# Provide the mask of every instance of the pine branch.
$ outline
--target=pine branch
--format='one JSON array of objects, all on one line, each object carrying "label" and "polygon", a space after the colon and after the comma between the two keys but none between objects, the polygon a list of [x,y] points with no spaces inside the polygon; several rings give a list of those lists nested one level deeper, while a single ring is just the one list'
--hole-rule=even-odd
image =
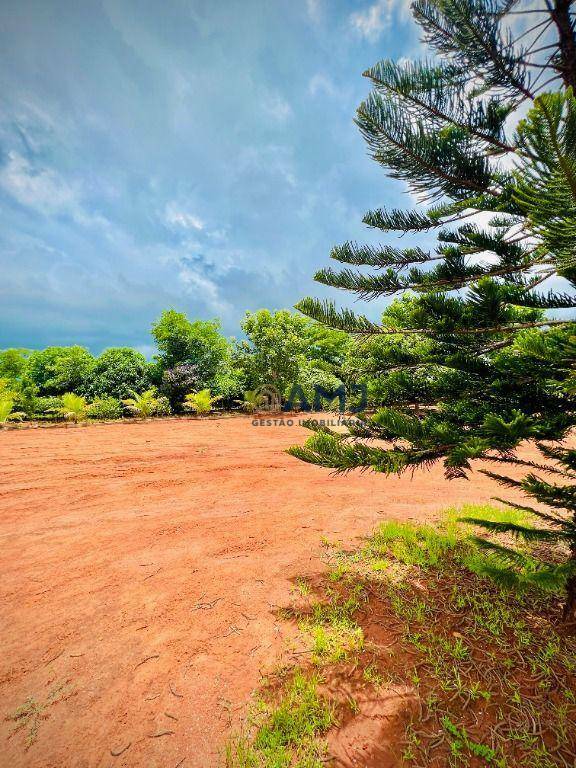
[{"label": "pine branch", "polygon": [[349,310],[345,309],[338,311],[333,302],[327,301],[322,301],[308,297],[302,300],[295,305],[296,309],[320,323],[336,330],[342,330],[352,334],[377,334],[381,332],[379,326],[371,321],[363,315],[357,315]]},{"label": "pine branch", "polygon": [[[376,86],[384,91],[393,93],[422,110],[424,119],[428,115],[450,125],[456,125],[465,131],[472,137],[480,140],[504,152],[515,152],[517,148],[501,139],[507,111],[501,109],[501,101],[489,101],[487,109],[483,103],[470,102],[463,97],[463,86],[465,82],[459,69],[449,64],[440,64],[433,66],[426,63],[407,63],[401,66],[388,60],[384,60],[362,74],[370,79]],[[482,128],[489,125],[492,116],[493,129],[490,133]],[[471,104],[465,112],[461,110]],[[444,108],[438,107],[443,104]]]}]

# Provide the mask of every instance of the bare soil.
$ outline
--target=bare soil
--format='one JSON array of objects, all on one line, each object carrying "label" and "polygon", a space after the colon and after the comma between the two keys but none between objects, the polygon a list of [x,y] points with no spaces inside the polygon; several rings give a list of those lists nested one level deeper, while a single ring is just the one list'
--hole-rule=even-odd
[{"label": "bare soil", "polygon": [[[485,503],[495,491],[495,484],[480,474],[471,481],[445,481],[440,467],[404,479],[357,473],[343,477],[302,463],[283,453],[289,445],[302,442],[307,433],[301,426],[257,427],[248,419],[156,421],[99,425],[73,429],[19,430],[0,432],[0,537],[3,565],[0,592],[1,653],[0,658],[1,766],[36,768],[90,768],[116,766],[204,768],[223,764],[223,742],[244,710],[263,673],[274,668],[286,642],[286,623],[277,617],[277,607],[288,604],[297,576],[315,577],[323,571],[321,538],[352,544],[385,518],[424,520],[455,503]],[[14,719],[22,705],[26,714]]]}]

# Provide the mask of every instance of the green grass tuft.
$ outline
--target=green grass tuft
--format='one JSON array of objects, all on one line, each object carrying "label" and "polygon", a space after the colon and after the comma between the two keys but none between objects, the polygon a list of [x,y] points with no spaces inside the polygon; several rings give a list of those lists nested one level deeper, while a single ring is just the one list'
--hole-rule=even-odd
[{"label": "green grass tuft", "polygon": [[252,738],[242,737],[228,744],[226,751],[226,768],[321,768],[323,764],[322,759],[325,755],[325,745],[321,738],[335,722],[333,708],[318,692],[319,678],[315,676],[308,677],[298,670],[278,703],[274,706],[262,705],[261,722]]}]

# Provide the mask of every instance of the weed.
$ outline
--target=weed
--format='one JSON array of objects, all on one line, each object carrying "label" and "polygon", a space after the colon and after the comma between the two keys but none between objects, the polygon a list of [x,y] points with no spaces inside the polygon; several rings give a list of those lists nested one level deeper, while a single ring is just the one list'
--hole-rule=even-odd
[{"label": "weed", "polygon": [[352,696],[351,695],[348,699],[348,704],[349,708],[352,713],[352,714],[357,715],[360,711],[360,707],[356,699]]},{"label": "weed", "polygon": [[296,587],[302,596],[306,596],[310,594],[311,588],[308,582],[304,578],[300,577],[295,581]]},{"label": "weed", "polygon": [[51,690],[46,698],[45,702],[41,703],[31,696],[6,719],[14,722],[13,732],[23,729],[26,733],[25,741],[27,749],[34,743],[37,737],[40,721],[44,717],[44,713],[50,705],[62,699],[70,689],[69,685],[63,684]]},{"label": "weed", "polygon": [[464,750],[466,750],[471,754],[482,759],[487,763],[491,763],[496,760],[497,754],[493,749],[484,744],[476,742],[470,739],[464,727],[459,728],[452,722],[448,716],[444,716],[441,720],[441,724],[451,739],[450,742],[451,751],[454,756],[461,758]]},{"label": "weed", "polygon": [[379,688],[383,685],[384,681],[384,677],[379,671],[377,665],[374,663],[372,663],[363,669],[363,679],[368,683],[372,685],[377,688]]},{"label": "weed", "polygon": [[332,582],[336,582],[341,580],[348,571],[348,567],[344,564],[340,563],[327,574],[328,579]]},{"label": "weed", "polygon": [[269,768],[321,768],[326,746],[320,739],[334,723],[334,712],[330,704],[321,697],[318,691],[319,677],[306,677],[301,671],[297,671],[292,680],[286,687],[278,703],[274,706],[261,705],[261,712],[259,718],[262,722],[258,725],[252,738],[243,736],[228,743],[226,750],[226,768],[254,768],[262,766]]}]

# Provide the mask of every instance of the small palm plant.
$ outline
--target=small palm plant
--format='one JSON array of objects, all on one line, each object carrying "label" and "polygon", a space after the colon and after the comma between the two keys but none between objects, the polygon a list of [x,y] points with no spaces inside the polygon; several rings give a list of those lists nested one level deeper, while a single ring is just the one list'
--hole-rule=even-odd
[{"label": "small palm plant", "polygon": [[240,401],[240,399],[233,401],[241,405],[242,409],[249,413],[254,413],[260,405],[263,405],[266,401],[266,397],[257,390],[248,390],[244,392],[244,399]]},{"label": "small palm plant", "polygon": [[159,404],[155,389],[151,388],[139,394],[132,390],[130,392],[132,396],[121,401],[130,412],[142,418],[146,418],[152,416],[156,411]]},{"label": "small palm plant", "polygon": [[0,423],[5,423],[9,421],[16,420],[20,420],[24,417],[24,413],[20,412],[13,412],[14,401],[10,398],[4,397],[0,399]]},{"label": "small palm plant", "polygon": [[64,418],[65,420],[77,422],[85,420],[88,414],[88,405],[85,398],[74,393],[69,392],[64,394],[60,399],[60,405],[52,410],[54,413]]},{"label": "small palm plant", "polygon": [[219,396],[211,396],[211,393],[209,389],[203,389],[196,393],[191,393],[186,395],[184,405],[184,409],[193,411],[199,415],[209,414],[214,403],[222,398]]}]

